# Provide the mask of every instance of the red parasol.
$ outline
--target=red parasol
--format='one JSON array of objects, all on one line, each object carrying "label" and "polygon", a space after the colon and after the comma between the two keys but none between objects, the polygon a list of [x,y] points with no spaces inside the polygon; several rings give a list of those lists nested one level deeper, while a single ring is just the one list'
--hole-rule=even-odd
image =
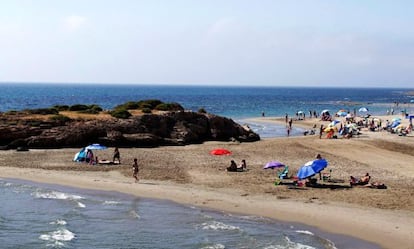
[{"label": "red parasol", "polygon": [[231,151],[227,150],[228,149],[219,148],[218,149],[214,149],[210,151],[210,154],[213,155],[231,155]]}]

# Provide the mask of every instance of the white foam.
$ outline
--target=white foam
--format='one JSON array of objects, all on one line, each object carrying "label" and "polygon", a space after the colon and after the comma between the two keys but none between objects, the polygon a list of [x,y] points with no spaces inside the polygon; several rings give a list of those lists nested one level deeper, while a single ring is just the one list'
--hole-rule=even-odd
[{"label": "white foam", "polygon": [[107,205],[116,205],[120,204],[120,202],[114,201],[106,201],[102,204]]},{"label": "white foam", "polygon": [[303,234],[311,235],[315,235],[311,232],[306,230],[296,230],[295,232]]},{"label": "white foam", "polygon": [[134,210],[132,210],[128,213],[134,218],[139,219],[140,217],[138,213]]},{"label": "white foam", "polygon": [[56,225],[65,225],[68,223],[66,221],[61,219],[56,219],[58,220],[49,223],[49,224]]},{"label": "white foam", "polygon": [[291,241],[286,235],[285,239],[287,240],[287,244],[288,244],[286,248],[293,249],[315,249],[317,248],[307,245],[306,245],[296,242]]},{"label": "white foam", "polygon": [[211,245],[200,248],[202,249],[225,249],[225,246],[221,244],[213,244],[215,245]]},{"label": "white foam", "polygon": [[75,234],[68,230],[63,228],[54,231],[47,234],[43,234],[39,236],[39,239],[46,241],[49,241],[53,243],[62,243],[62,241],[65,242],[73,240],[75,238]]},{"label": "white foam", "polygon": [[37,192],[34,194],[36,198],[47,199],[51,199],[68,200],[78,200],[83,199],[83,197],[76,195],[69,194],[56,191],[52,191],[50,192],[43,193],[41,192]]},{"label": "white foam", "polygon": [[225,224],[221,222],[216,221],[212,221],[212,222],[203,223],[202,225],[202,229],[207,230],[240,230],[240,228],[235,226]]},{"label": "white foam", "polygon": [[86,206],[86,205],[80,202],[77,202],[78,206],[78,207],[83,208],[87,207]]}]

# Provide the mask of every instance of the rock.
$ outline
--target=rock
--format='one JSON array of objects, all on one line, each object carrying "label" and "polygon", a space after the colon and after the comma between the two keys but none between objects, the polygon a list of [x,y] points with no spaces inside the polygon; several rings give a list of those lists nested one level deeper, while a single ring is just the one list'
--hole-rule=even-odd
[{"label": "rock", "polygon": [[[185,111],[178,111],[176,112],[167,112],[163,114],[146,114],[139,116],[133,116],[127,119],[119,119],[113,118],[102,120],[97,119],[89,121],[75,120],[65,123],[58,122],[52,123],[48,123],[40,127],[32,127],[33,122],[21,122],[18,126],[19,120],[7,120],[0,124],[0,149],[15,149],[19,147],[36,148],[46,148],[83,147],[89,144],[98,142],[107,146],[130,147],[153,147],[167,145],[182,145],[200,143],[207,141],[227,141],[252,142],[260,140],[259,135],[228,118],[215,115]],[[15,125],[4,125],[8,122]]]}]

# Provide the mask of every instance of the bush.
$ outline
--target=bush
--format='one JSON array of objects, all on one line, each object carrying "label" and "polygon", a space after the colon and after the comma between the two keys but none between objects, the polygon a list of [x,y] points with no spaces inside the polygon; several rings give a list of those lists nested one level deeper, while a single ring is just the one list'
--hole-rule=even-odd
[{"label": "bush", "polygon": [[127,109],[125,110],[129,110],[138,109],[139,108],[139,104],[136,102],[130,101],[128,102],[123,104],[116,107],[115,108],[115,109],[122,108]]},{"label": "bush", "polygon": [[125,109],[121,108],[117,108],[119,109],[116,109],[110,113],[111,115],[112,116],[116,118],[125,119],[129,118],[132,114]]},{"label": "bush", "polygon": [[162,104],[158,104],[155,108],[156,110],[167,111],[181,111],[185,109],[179,104],[177,103],[160,103]]},{"label": "bush", "polygon": [[161,102],[163,101],[152,99],[148,100],[146,100],[138,101],[137,103],[139,107],[139,108],[143,109],[144,108],[150,108],[151,110],[155,108],[158,105],[164,102]]},{"label": "bush", "polygon": [[202,113],[206,114],[207,112],[204,108],[200,108],[198,111],[198,113]]},{"label": "bush", "polygon": [[48,115],[53,114],[58,114],[58,110],[57,110],[53,108],[40,108],[38,109],[32,109],[26,110],[27,113],[32,114]]},{"label": "bush", "polygon": [[151,113],[152,113],[152,110],[149,108],[143,108],[142,111],[144,113],[148,113],[146,114]]},{"label": "bush", "polygon": [[67,111],[69,110],[69,106],[67,105],[57,105],[53,106],[53,108],[59,111]]},{"label": "bush", "polygon": [[53,116],[52,116],[49,118],[50,120],[63,123],[70,122],[72,119],[64,115],[58,114]]},{"label": "bush", "polygon": [[89,110],[91,110],[97,113],[101,112],[102,111],[104,110],[99,106],[97,105],[90,105],[89,108]]},{"label": "bush", "polygon": [[69,111],[84,111],[90,108],[86,105],[82,104],[76,104],[74,105],[73,105],[69,107]]}]

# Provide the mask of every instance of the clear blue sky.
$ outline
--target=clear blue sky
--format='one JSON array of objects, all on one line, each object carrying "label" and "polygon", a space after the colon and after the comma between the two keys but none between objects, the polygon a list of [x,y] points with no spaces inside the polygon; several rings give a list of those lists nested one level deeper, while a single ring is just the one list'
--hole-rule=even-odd
[{"label": "clear blue sky", "polygon": [[63,82],[169,84],[212,85],[335,86],[414,87],[414,1],[384,0],[244,0],[134,0],[70,0],[66,1],[44,0],[10,0],[0,2],[0,82]]}]

